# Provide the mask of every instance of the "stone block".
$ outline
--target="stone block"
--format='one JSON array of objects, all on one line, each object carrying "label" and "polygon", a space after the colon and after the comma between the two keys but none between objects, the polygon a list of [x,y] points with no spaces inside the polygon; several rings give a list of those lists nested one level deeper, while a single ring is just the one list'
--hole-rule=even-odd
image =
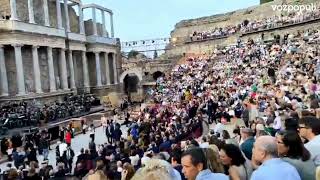
[{"label": "stone block", "polygon": [[10,6],[10,0],[0,0],[0,19],[9,19],[11,15]]}]

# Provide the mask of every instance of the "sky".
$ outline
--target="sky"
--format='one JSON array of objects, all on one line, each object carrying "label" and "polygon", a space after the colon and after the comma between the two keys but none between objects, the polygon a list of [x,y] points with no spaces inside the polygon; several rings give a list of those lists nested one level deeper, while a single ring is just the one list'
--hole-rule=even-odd
[{"label": "sky", "polygon": [[[233,11],[234,10],[245,8],[259,4],[260,0],[82,0],[83,4],[95,3],[112,10],[114,14],[114,27],[115,37],[119,37],[122,42],[148,39],[165,38],[170,37],[170,33],[174,28],[175,24],[182,20],[206,16]],[[91,19],[91,12],[84,12],[87,19]],[[107,26],[109,29],[109,17],[106,15]],[[101,17],[101,15],[97,14],[97,18]]]}]

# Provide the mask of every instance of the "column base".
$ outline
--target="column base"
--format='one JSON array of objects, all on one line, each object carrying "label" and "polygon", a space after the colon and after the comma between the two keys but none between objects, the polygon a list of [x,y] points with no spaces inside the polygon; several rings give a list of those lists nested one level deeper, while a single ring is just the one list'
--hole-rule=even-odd
[{"label": "column base", "polygon": [[54,93],[58,91],[55,89],[50,89],[50,93]]},{"label": "column base", "polygon": [[0,95],[0,97],[6,97],[10,95],[8,93],[4,93]]},{"label": "column base", "polygon": [[20,93],[16,94],[16,96],[26,96],[28,94],[24,93]]},{"label": "column base", "polygon": [[36,90],[36,94],[43,94],[43,91],[41,90],[37,91]]},{"label": "column base", "polygon": [[18,18],[14,18],[10,17],[10,20],[14,21],[18,21]]}]

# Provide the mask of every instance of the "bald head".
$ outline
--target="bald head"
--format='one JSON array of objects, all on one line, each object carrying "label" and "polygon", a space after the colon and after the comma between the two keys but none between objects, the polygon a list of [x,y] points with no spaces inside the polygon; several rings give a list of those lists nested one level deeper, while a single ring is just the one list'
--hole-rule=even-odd
[{"label": "bald head", "polygon": [[262,162],[268,159],[277,157],[278,156],[276,139],[274,137],[270,136],[261,136],[257,138],[255,143],[254,145],[254,149],[255,149],[253,153],[254,153],[255,159],[256,157],[258,161]]}]

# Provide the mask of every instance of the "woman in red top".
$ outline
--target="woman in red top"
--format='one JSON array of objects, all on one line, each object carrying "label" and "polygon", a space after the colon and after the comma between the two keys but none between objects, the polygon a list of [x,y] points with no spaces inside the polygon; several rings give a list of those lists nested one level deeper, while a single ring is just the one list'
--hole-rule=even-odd
[{"label": "woman in red top", "polygon": [[71,144],[71,132],[69,130],[66,132],[65,139],[66,143],[69,147]]}]

